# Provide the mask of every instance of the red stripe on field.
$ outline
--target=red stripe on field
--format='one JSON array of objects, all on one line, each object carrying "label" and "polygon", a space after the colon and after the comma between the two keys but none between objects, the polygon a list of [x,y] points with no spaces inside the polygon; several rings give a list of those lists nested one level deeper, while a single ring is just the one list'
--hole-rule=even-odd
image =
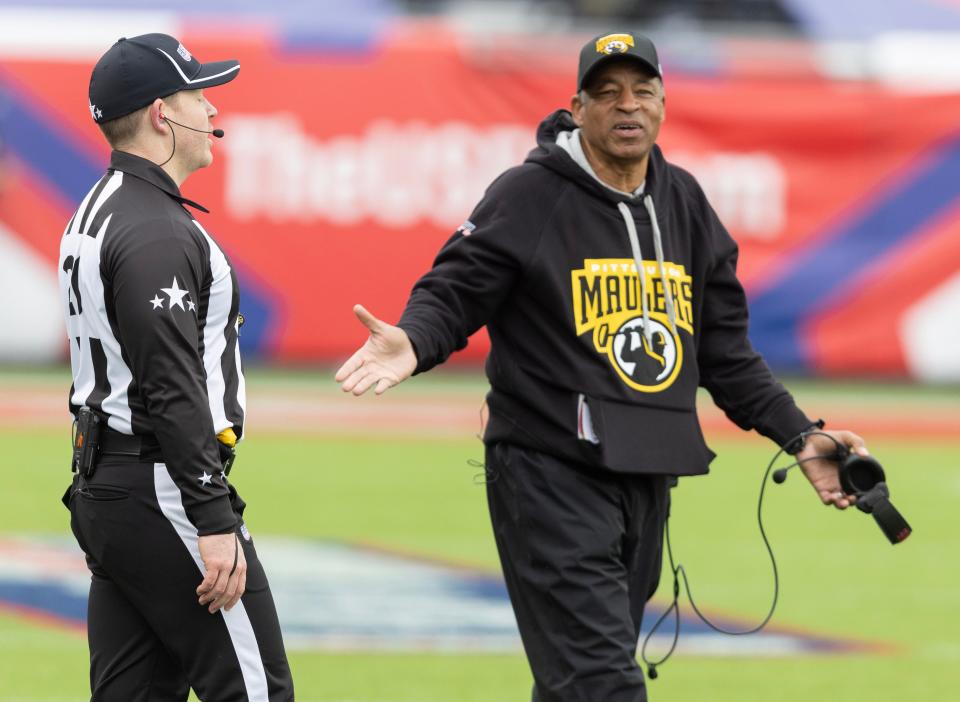
[{"label": "red stripe on field", "polygon": [[0,601],[0,614],[6,615],[22,621],[27,624],[36,625],[61,631],[66,631],[86,637],[86,625],[69,618],[57,616],[43,610],[21,605],[15,605],[8,602]]},{"label": "red stripe on field", "polygon": [[[299,434],[425,438],[468,438],[481,433],[480,411],[483,403],[482,393],[408,398],[401,395],[357,398],[347,395],[265,392],[251,394],[248,420],[251,437],[261,433],[292,433]],[[927,439],[955,439],[960,437],[960,407],[929,405],[897,406],[864,399],[852,398],[832,405],[825,399],[822,406],[805,407],[812,416],[824,416],[830,429],[847,428],[870,438]],[[70,383],[66,380],[64,390],[0,389],[0,426],[22,429],[58,427],[69,433],[70,416],[66,409],[66,389]],[[702,426],[708,435],[727,437],[744,434],[713,405],[704,405],[699,409]]]}]

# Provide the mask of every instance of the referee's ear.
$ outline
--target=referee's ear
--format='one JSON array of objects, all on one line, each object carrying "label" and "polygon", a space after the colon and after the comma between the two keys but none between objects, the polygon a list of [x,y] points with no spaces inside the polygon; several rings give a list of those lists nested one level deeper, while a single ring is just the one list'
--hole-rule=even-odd
[{"label": "referee's ear", "polygon": [[148,114],[150,125],[156,131],[165,134],[170,128],[164,118],[166,108],[166,104],[162,98],[156,98],[148,108]]}]

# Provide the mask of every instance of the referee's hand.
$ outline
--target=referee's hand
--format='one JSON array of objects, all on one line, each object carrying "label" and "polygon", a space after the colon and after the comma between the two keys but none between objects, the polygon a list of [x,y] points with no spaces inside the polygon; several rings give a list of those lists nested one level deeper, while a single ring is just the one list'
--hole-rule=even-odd
[{"label": "referee's hand", "polygon": [[200,605],[208,605],[209,613],[215,613],[222,608],[228,611],[239,601],[245,590],[247,565],[243,549],[235,533],[200,536],[198,542],[199,552],[205,567],[205,577],[196,591]]}]

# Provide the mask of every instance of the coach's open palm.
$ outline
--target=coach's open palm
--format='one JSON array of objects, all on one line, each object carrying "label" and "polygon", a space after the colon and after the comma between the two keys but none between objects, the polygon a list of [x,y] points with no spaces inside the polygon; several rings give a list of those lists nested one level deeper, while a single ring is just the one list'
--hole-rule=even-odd
[{"label": "coach's open palm", "polygon": [[373,386],[377,395],[398,384],[410,376],[416,368],[417,360],[413,347],[406,333],[398,327],[386,323],[376,318],[361,305],[355,305],[353,311],[362,324],[369,330],[370,335],[364,344],[340,367],[335,376],[343,391],[360,396]]}]

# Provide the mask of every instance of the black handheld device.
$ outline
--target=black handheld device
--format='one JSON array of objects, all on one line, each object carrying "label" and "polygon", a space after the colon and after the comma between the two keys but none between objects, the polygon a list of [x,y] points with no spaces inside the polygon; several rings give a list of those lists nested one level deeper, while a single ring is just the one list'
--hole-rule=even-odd
[{"label": "black handheld device", "polygon": [[[844,493],[857,498],[855,504],[861,511],[872,515],[880,528],[893,545],[904,541],[912,532],[912,528],[889,500],[890,493],[885,481],[885,474],[879,462],[871,456],[862,456],[852,451],[829,433],[818,431],[824,424],[818,421],[814,430],[802,432],[777,452],[770,461],[763,476],[757,507],[757,519],[760,533],[771,562],[774,592],[769,610],[760,623],[753,627],[741,630],[729,630],[714,623],[699,609],[693,597],[685,567],[675,561],[670,536],[668,512],[665,528],[665,538],[670,567],[673,573],[673,599],[671,605],[664,611],[648,633],[641,648],[641,658],[647,666],[649,679],[658,678],[658,668],[672,655],[678,642],[680,621],[679,604],[681,579],[686,589],[689,602],[695,614],[710,628],[720,633],[730,635],[747,635],[761,631],[773,616],[779,597],[779,573],[773,551],[765,531],[762,518],[763,502],[768,478],[772,476],[773,483],[784,483],[789,471],[807,461],[825,459],[840,463],[839,478]],[[824,435],[835,444],[835,452],[800,459],[774,471],[775,462],[792,446],[802,447],[804,441],[811,435]],[[667,652],[659,660],[651,661],[646,654],[647,647],[653,635],[672,613],[674,621],[674,632],[672,642]]]},{"label": "black handheld device", "polygon": [[71,467],[73,472],[77,472],[85,478],[89,478],[94,471],[99,450],[100,436],[102,422],[99,416],[88,407],[84,406],[79,409],[74,425],[72,462]]},{"label": "black handheld device", "polygon": [[885,474],[879,462],[871,456],[861,456],[843,447],[838,449],[838,457],[841,461],[840,476],[841,487],[846,494],[857,496],[856,507],[865,513],[871,514],[892,545],[902,542],[912,533],[912,529],[905,519],[889,500],[890,492],[885,480]]},{"label": "black handheld device", "polygon": [[[832,440],[836,447],[834,452],[820,457],[835,461],[839,464],[839,480],[844,494],[857,497],[855,506],[863,512],[872,515],[880,528],[888,539],[894,545],[903,541],[912,533],[912,528],[890,501],[890,492],[885,480],[885,473],[880,463],[871,456],[863,456],[851,451],[848,447],[827,433],[818,431],[810,431],[801,436],[805,437],[816,434],[826,436]],[[789,470],[800,465],[797,462],[773,472],[773,481],[778,484],[783,483]]]}]

